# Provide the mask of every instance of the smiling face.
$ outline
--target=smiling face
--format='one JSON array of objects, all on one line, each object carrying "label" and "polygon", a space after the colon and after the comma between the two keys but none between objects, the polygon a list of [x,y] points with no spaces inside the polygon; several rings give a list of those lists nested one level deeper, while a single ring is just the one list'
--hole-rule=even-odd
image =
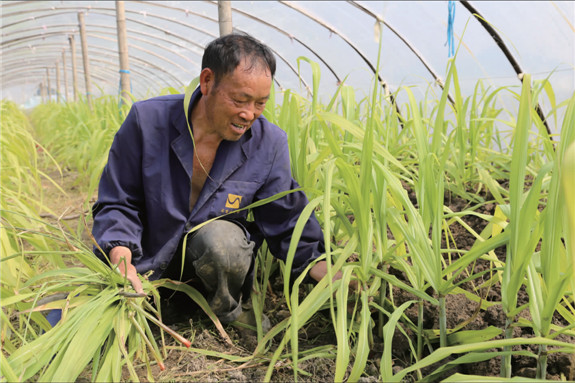
[{"label": "smiling face", "polygon": [[262,113],[269,98],[272,78],[269,70],[260,65],[248,66],[243,62],[231,73],[223,76],[217,83],[213,72],[208,68],[204,69],[200,76],[201,89],[203,97],[204,109],[208,132],[217,135],[223,140],[238,141]]}]

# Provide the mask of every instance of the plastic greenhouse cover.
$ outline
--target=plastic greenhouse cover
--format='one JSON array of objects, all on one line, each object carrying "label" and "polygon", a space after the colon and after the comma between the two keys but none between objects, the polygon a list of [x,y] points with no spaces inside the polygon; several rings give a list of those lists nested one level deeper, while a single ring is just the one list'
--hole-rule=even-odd
[{"label": "plastic greenhouse cover", "polygon": [[[508,59],[485,29],[460,2],[454,2],[453,23],[449,23],[449,1],[367,1],[363,2],[287,1],[231,1],[234,30],[251,34],[269,45],[278,59],[276,85],[283,89],[291,88],[304,94],[312,85],[310,65],[297,59],[302,55],[320,64],[321,72],[320,92],[326,101],[341,81],[354,87],[359,98],[365,97],[373,86],[378,50],[381,49],[380,76],[392,92],[403,86],[411,86],[421,95],[431,91],[440,93],[435,77],[445,78],[449,56],[448,31],[452,31],[457,66],[463,95],[471,94],[479,79],[492,88],[503,86],[520,87],[520,81]],[[39,95],[39,83],[49,81],[56,89],[56,64],[66,60],[67,81],[71,84],[71,67],[69,36],[74,35],[77,58],[79,91],[85,92],[77,12],[85,13],[88,48],[94,93],[118,94],[119,79],[116,32],[115,1],[2,1],[2,96],[30,106]],[[158,93],[164,87],[182,88],[199,74],[203,47],[219,35],[217,1],[157,1],[141,2],[125,1],[132,91],[139,98]],[[559,101],[567,100],[575,91],[575,3],[570,1],[477,1],[469,2],[495,29],[523,71],[532,74],[534,79],[549,79]],[[543,110],[550,107],[543,102]],[[59,86],[64,83],[62,74]]]}]

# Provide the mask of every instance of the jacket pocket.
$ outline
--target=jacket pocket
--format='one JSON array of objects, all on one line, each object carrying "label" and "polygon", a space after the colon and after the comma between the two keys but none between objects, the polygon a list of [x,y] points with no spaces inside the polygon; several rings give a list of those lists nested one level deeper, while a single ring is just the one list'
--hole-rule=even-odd
[{"label": "jacket pocket", "polygon": [[245,210],[235,213],[234,212],[244,208],[252,203],[255,193],[261,185],[256,182],[235,181],[229,180],[220,185],[220,186],[212,199],[211,209],[217,216],[226,214],[230,214],[229,218],[246,217],[248,212]]}]

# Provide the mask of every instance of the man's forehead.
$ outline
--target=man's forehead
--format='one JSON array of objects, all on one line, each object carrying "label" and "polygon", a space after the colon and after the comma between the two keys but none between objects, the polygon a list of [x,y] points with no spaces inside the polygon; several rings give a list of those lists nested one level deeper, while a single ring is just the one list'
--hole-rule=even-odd
[{"label": "man's forehead", "polygon": [[256,57],[244,57],[240,62],[234,71],[242,71],[248,73],[252,73],[257,74],[264,73],[269,77],[271,77],[271,72],[267,64],[263,59]]}]

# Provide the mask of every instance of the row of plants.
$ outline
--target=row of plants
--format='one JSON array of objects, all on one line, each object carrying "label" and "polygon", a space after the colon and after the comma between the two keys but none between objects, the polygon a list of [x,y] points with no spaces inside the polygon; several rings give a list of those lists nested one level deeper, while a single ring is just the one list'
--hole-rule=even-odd
[{"label": "row of plants", "polygon": [[[97,178],[92,173],[101,173],[114,131],[123,111],[112,98],[104,97],[95,102],[93,111],[86,103],[59,105],[55,104],[41,105],[29,117],[13,103],[2,101],[3,128],[2,141],[1,231],[2,245],[1,297],[2,301],[2,356],[0,368],[3,381],[75,381],[89,366],[92,379],[99,381],[121,381],[123,371],[127,371],[131,380],[140,381],[135,369],[136,362],[143,362],[147,367],[148,380],[154,380],[149,366],[156,364],[163,368],[164,347],[160,348],[152,326],[162,329],[160,342],[164,346],[164,334],[168,333],[181,344],[190,348],[189,341],[160,322],[157,285],[143,281],[153,300],[136,297],[129,292],[129,283],[117,272],[95,257],[90,243],[83,240],[82,234],[89,230],[86,216],[79,217],[76,226],[60,220],[52,224],[39,212],[49,212],[53,218],[58,212],[52,212],[43,194],[43,182],[50,182],[65,194],[58,181],[64,171],[77,173],[76,182],[85,197],[84,205],[88,205],[97,185]],[[60,323],[53,327],[46,318],[46,313],[61,310]],[[29,121],[48,130],[32,130]],[[207,308],[207,302],[198,295],[194,298]],[[163,287],[175,287],[166,281],[160,281]],[[50,174],[41,171],[50,168]]]},{"label": "row of plants", "polygon": [[[455,64],[448,68],[445,88],[439,100],[418,104],[410,89],[402,88],[409,100],[400,116],[374,83],[371,99],[356,103],[352,88],[343,86],[326,107],[318,104],[316,87],[311,103],[289,93],[285,93],[281,111],[268,117],[288,128],[294,174],[313,198],[310,206],[317,206],[327,242],[332,244],[325,257],[335,265],[331,273],[342,270],[341,288],[315,289],[298,305],[296,294],[285,293],[294,319],[286,325],[297,380],[298,328],[306,322],[313,308],[329,305],[337,341],[335,380],[357,381],[364,371],[374,328],[383,329],[384,350],[380,367],[382,381],[400,381],[413,371],[419,380],[432,380],[454,364],[476,362],[499,356],[503,359],[501,373],[503,378],[510,378],[513,347],[519,344],[540,344],[537,358],[537,378],[545,379],[548,352],[572,352],[574,344],[554,341],[561,334],[574,335],[573,282],[573,244],[569,238],[568,212],[565,207],[573,204],[573,174],[563,169],[567,149],[575,139],[575,97],[553,107],[549,119],[562,108],[566,109],[560,137],[550,137],[534,108],[543,90],[552,101],[554,96],[546,81],[532,84],[530,75],[525,75],[520,94],[511,89],[484,90],[479,83],[473,95],[465,99],[461,94]],[[471,301],[482,302],[478,291],[487,285],[500,287],[502,307],[507,319],[502,340],[476,341],[497,336],[490,327],[483,330],[483,337],[476,331],[456,331],[446,328],[445,300],[447,295],[461,292],[462,281],[474,281],[486,272],[476,273],[469,267],[480,258],[492,261],[492,277],[474,292],[465,291]],[[410,366],[393,376],[392,339],[403,312],[411,304],[419,306],[416,341]],[[456,244],[449,245],[451,224],[476,213],[477,206],[494,202],[497,206],[494,215],[482,215],[488,226],[480,233],[472,233],[477,239],[467,252]],[[518,110],[513,120],[503,122],[511,127],[511,136],[503,139],[495,97],[500,92],[511,92],[518,100]],[[430,346],[422,325],[424,301],[439,307],[439,345]],[[393,285],[413,293],[414,300],[389,309],[390,297],[385,296]],[[445,191],[470,201],[468,209],[453,213],[444,204]],[[351,319],[347,316],[348,284],[353,277],[361,287],[355,299],[357,304]],[[421,369],[448,356],[461,353],[466,355],[424,377]],[[513,327],[531,327],[536,338],[513,339]],[[530,303],[518,306],[517,297],[522,286],[527,288]],[[402,271],[407,278],[407,284],[384,271],[389,267]],[[477,191],[485,187],[496,200],[486,202]],[[557,312],[568,325],[564,327],[553,326],[553,316]],[[495,256],[494,250],[503,246],[506,250],[504,263]],[[415,204],[407,195],[406,185],[416,192]],[[383,314],[375,324],[370,309],[375,309]],[[456,96],[453,106],[447,103],[450,88]],[[531,321],[517,316],[525,309],[529,310]],[[346,259],[353,253],[358,259],[350,264]],[[448,334],[461,345],[452,347]],[[310,63],[318,78],[320,73],[314,63]],[[423,353],[423,343],[428,343],[427,357]],[[486,353],[490,349],[501,347],[501,351]],[[356,315],[359,329],[352,326]],[[501,144],[508,141],[507,151]]]},{"label": "row of plants", "polygon": [[[549,83],[532,81],[528,74],[519,92],[514,88],[489,89],[479,82],[471,96],[463,96],[453,60],[447,70],[445,89],[437,99],[430,93],[421,101],[405,86],[390,98],[374,80],[370,96],[358,101],[353,88],[343,83],[325,105],[319,98],[320,73],[316,63],[301,57],[300,65],[311,65],[314,78],[311,98],[304,97],[288,89],[281,96],[273,92],[264,115],[287,131],[293,173],[311,201],[296,226],[295,242],[303,229],[303,222],[315,211],[324,231],[329,277],[314,287],[302,286],[302,275],[289,290],[292,247],[285,264],[277,262],[263,247],[256,261],[257,279],[252,300],[255,311],[263,311],[271,275],[279,271],[285,287],[284,297],[291,315],[278,323],[265,335],[258,326],[258,346],[250,357],[191,348],[191,351],[239,363],[267,363],[266,380],[271,380],[279,360],[293,369],[293,381],[309,374],[299,366],[315,357],[335,359],[334,381],[357,381],[363,376],[377,336],[383,343],[378,378],[384,381],[433,381],[457,366],[501,357],[501,379],[511,379],[515,374],[511,366],[512,355],[523,355],[537,359],[537,379],[547,378],[547,356],[552,353],[574,353],[575,345],[573,168],[575,146],[575,97],[557,103]],[[154,379],[150,365],[163,363],[166,347],[159,347],[152,326],[158,325],[161,346],[167,331],[181,342],[185,351],[191,344],[161,324],[155,290],[160,285],[176,288],[172,281],[145,282],[154,306],[147,299],[131,297],[127,282],[95,258],[79,232],[41,220],[39,211],[44,210],[41,182],[57,182],[39,169],[77,172],[87,203],[93,195],[115,131],[126,109],[109,96],[96,100],[92,111],[85,103],[39,105],[29,117],[35,129],[30,128],[28,118],[11,103],[2,102],[2,348],[1,370],[5,380],[74,380],[88,368],[93,380],[121,380],[123,369],[129,372],[129,380]],[[462,293],[481,310],[500,304],[507,321],[504,329],[465,330],[463,327],[447,328],[446,297]],[[301,345],[299,333],[320,312],[328,312],[335,336],[335,344]],[[549,136],[534,107],[544,95],[552,104],[548,120],[563,114],[560,136]],[[398,331],[411,350],[409,361],[400,370],[393,368],[396,355],[393,354]],[[469,249],[452,241],[454,224],[464,226],[476,239]],[[424,305],[436,306],[439,313],[439,328],[425,328]],[[502,92],[516,97],[518,108],[505,114],[496,101]],[[41,312],[49,309],[63,309],[63,320],[51,330]],[[460,211],[451,211],[444,199],[451,195],[466,199],[466,207]],[[501,288],[501,301],[485,301],[484,289]],[[479,233],[466,223],[466,217],[479,217],[486,225]],[[407,291],[413,299],[396,305],[393,290]],[[513,328],[532,328],[534,337],[513,337]],[[185,290],[210,313],[205,301],[190,287]],[[519,289],[527,289],[528,304],[517,304]],[[470,381],[474,377],[453,373],[447,381]],[[405,313],[413,306],[419,313],[415,324]],[[493,215],[479,212],[487,203],[496,205]],[[80,218],[79,227],[89,231],[90,217]],[[476,261],[488,262],[490,268],[475,272]],[[211,315],[223,339],[230,342],[217,319]],[[147,376],[138,376],[136,366],[143,362]],[[537,354],[517,346],[538,345]],[[401,106],[393,102],[402,96],[409,101]],[[333,282],[331,276],[341,270],[342,278]],[[461,288],[465,283],[477,284],[474,290]],[[505,248],[503,260],[495,253]],[[44,297],[59,297],[48,304]],[[450,362],[431,368],[436,362]]]}]

